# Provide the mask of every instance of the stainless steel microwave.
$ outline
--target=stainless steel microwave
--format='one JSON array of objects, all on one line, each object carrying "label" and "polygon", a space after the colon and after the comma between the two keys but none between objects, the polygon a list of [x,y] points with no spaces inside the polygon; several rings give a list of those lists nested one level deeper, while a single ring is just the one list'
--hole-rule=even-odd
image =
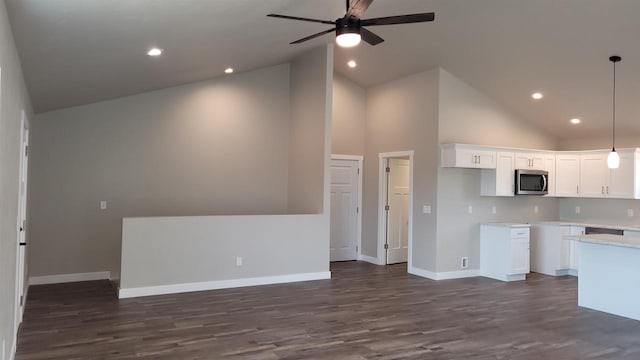
[{"label": "stainless steel microwave", "polygon": [[520,169],[515,171],[515,195],[544,195],[548,194],[548,172],[539,170],[528,170]]}]

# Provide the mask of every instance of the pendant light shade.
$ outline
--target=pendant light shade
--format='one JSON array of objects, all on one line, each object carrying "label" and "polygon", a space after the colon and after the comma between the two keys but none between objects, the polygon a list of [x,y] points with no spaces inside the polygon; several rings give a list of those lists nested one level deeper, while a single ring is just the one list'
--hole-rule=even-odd
[{"label": "pendant light shade", "polygon": [[607,160],[607,164],[610,169],[617,169],[619,166],[620,162],[620,158],[614,147],[614,149],[609,153]]},{"label": "pendant light shade", "polygon": [[613,64],[613,123],[612,130],[613,128],[612,145],[612,150],[608,156],[607,160],[607,164],[610,169],[618,169],[620,162],[620,158],[618,154],[615,149],[615,130],[616,108],[616,63],[621,61],[621,57],[613,55],[609,59]]}]

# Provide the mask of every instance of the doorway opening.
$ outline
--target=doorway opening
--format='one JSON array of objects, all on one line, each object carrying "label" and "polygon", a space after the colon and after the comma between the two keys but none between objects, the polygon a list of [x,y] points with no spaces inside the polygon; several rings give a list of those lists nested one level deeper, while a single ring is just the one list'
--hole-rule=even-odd
[{"label": "doorway opening", "polygon": [[21,120],[20,149],[19,172],[19,197],[17,223],[18,235],[17,241],[16,278],[16,303],[15,322],[16,328],[21,323],[26,299],[25,290],[26,256],[26,225],[27,203],[28,154],[29,150],[29,131],[28,120],[23,109]]},{"label": "doorway opening", "polygon": [[330,172],[330,261],[348,261],[361,259],[361,232],[362,184],[362,176],[361,172],[363,161],[363,156],[339,155],[332,155],[331,159]]},{"label": "doorway opening", "polygon": [[409,269],[412,265],[412,236],[413,210],[413,151],[401,151],[403,152],[383,153],[379,154],[379,218],[378,241],[378,263],[383,265],[399,263],[407,263]]}]

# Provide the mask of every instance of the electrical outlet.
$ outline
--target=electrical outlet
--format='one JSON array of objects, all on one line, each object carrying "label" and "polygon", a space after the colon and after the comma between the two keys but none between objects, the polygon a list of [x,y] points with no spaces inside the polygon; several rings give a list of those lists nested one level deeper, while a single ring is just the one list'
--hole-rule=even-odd
[{"label": "electrical outlet", "polygon": [[534,213],[536,213],[536,215],[539,211],[539,207],[538,206],[534,206]]},{"label": "electrical outlet", "polygon": [[633,217],[634,215],[634,210],[630,208],[630,209],[627,210],[627,214],[629,217]]},{"label": "electrical outlet", "polygon": [[424,205],[423,208],[423,214],[431,214],[432,211],[431,206],[427,205]]},{"label": "electrical outlet", "polygon": [[107,201],[100,201],[100,209],[102,210],[106,210],[107,208]]},{"label": "electrical outlet", "polygon": [[239,267],[243,265],[243,258],[241,257],[236,257],[236,267],[237,265]]},{"label": "electrical outlet", "polygon": [[493,206],[492,209],[492,214],[496,214],[497,212],[497,210],[496,206]]},{"label": "electrical outlet", "polygon": [[462,257],[461,260],[461,268],[466,269],[464,268],[468,268],[468,257]]},{"label": "electrical outlet", "polygon": [[471,214],[473,213],[473,208],[470,204],[468,207],[468,213]]},{"label": "electrical outlet", "polygon": [[581,210],[580,206],[576,206],[575,208],[575,212],[576,214],[580,214]]}]

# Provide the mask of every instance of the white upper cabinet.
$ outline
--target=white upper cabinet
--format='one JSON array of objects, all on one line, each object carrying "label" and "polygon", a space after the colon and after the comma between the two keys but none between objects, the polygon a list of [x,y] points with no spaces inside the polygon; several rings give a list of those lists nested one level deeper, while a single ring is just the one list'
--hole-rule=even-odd
[{"label": "white upper cabinet", "polygon": [[496,169],[496,151],[481,146],[458,144],[445,144],[441,146],[441,159],[442,167],[474,168],[491,169]]},{"label": "white upper cabinet", "polygon": [[580,154],[580,193],[581,197],[592,197],[590,198],[606,197],[608,183],[610,175],[610,171],[607,166],[607,159],[608,153],[599,151],[597,152],[587,152]]},{"label": "white upper cabinet", "polygon": [[627,199],[636,198],[636,177],[635,173],[636,165],[636,149],[617,150],[620,157],[620,166],[616,169],[609,169],[607,163],[608,151],[588,152],[581,154],[581,169],[580,173],[581,191],[581,197],[600,198],[625,198]]},{"label": "white upper cabinet", "polygon": [[481,175],[481,196],[514,196],[515,184],[514,152],[502,152],[498,151],[496,154],[496,169],[483,169]]},{"label": "white upper cabinet", "polygon": [[640,193],[637,189],[640,178],[636,174],[637,168],[636,161],[640,161],[640,156],[636,156],[636,149],[625,149],[623,150],[618,150],[620,158],[620,165],[618,169],[610,169],[610,178],[607,190],[607,196],[613,198],[623,198],[627,199],[640,197]]},{"label": "white upper cabinet", "polygon": [[580,193],[580,154],[563,154],[561,155],[556,155],[556,163],[555,182],[556,196],[561,197],[579,197]]},{"label": "white upper cabinet", "polygon": [[521,152],[516,152],[515,155],[515,168],[518,169],[541,170],[545,170],[545,153]]}]

